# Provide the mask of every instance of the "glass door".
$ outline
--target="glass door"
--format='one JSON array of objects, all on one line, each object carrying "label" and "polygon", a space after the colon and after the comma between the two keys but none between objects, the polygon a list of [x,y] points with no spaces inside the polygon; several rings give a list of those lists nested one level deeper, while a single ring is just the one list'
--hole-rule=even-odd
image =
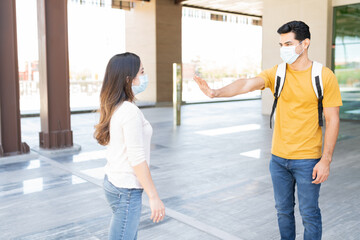
[{"label": "glass door", "polygon": [[353,4],[351,5],[340,6],[334,8],[333,40],[332,51],[333,51],[332,58],[332,67],[338,80],[344,105],[340,109],[340,118],[345,119],[360,120],[360,4]]}]

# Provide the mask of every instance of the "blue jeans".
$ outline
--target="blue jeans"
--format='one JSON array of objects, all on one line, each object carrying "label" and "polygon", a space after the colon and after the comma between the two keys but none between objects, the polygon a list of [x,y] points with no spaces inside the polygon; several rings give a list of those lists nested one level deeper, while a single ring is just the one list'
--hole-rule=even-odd
[{"label": "blue jeans", "polygon": [[300,213],[301,214],[304,228],[304,240],[320,240],[322,235],[322,226],[321,215],[318,203],[320,188],[320,184],[313,184],[312,174],[314,166],[318,163],[320,159],[311,159],[293,160],[281,158],[274,155],[273,154],[270,163],[270,170],[273,184],[274,194],[277,212],[279,229],[280,230],[281,240],[294,240],[296,236],[294,211],[295,201],[295,184],[297,187],[298,197]]},{"label": "blue jeans", "polygon": [[104,177],[103,187],[105,191],[105,195],[108,202],[112,210],[112,216],[110,225],[109,236],[109,240],[136,240],[141,213],[142,203],[142,197],[143,189],[135,189],[119,188],[115,186],[108,180],[107,176]]}]

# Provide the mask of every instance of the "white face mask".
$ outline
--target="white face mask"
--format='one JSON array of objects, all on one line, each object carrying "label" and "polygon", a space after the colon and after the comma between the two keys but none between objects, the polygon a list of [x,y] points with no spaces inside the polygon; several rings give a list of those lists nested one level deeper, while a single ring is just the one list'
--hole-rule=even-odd
[{"label": "white face mask", "polygon": [[136,86],[134,85],[133,84],[132,88],[134,95],[136,95],[144,91],[146,88],[148,84],[148,79],[147,75],[141,75],[143,76],[139,76],[140,84]]},{"label": "white face mask", "polygon": [[297,46],[298,46],[303,42],[301,41],[298,45],[294,46],[282,47],[280,49],[280,56],[285,63],[291,64],[296,61],[299,56],[303,53],[304,49],[303,49],[301,53],[297,54],[295,50]]}]

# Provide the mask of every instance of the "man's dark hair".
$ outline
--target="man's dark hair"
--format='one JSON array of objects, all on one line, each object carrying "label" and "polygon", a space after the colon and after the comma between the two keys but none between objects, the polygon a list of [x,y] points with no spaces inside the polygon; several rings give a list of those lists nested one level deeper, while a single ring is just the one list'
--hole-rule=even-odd
[{"label": "man's dark hair", "polygon": [[303,22],[301,21],[291,21],[281,26],[277,31],[277,33],[282,34],[293,32],[295,35],[295,39],[301,41],[305,40],[306,38],[310,39],[311,35],[309,30],[309,26]]}]

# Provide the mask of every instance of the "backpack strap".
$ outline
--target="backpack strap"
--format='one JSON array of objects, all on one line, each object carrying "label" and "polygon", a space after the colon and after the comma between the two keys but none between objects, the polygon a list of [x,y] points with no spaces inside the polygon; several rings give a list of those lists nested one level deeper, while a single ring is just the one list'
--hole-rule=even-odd
[{"label": "backpack strap", "polygon": [[323,116],[323,103],[322,105],[323,98],[323,92],[322,73],[322,64],[319,63],[315,61],[313,61],[312,70],[312,83],[314,91],[318,99],[318,116],[319,126],[323,126],[323,119],[322,114]]},{"label": "backpack strap", "polygon": [[280,64],[279,64],[277,68],[275,80],[274,91],[274,98],[275,98],[273,103],[272,110],[270,117],[270,128],[272,128],[273,115],[274,115],[277,104],[278,98],[279,98],[285,82],[286,72],[286,63],[284,62]]}]

